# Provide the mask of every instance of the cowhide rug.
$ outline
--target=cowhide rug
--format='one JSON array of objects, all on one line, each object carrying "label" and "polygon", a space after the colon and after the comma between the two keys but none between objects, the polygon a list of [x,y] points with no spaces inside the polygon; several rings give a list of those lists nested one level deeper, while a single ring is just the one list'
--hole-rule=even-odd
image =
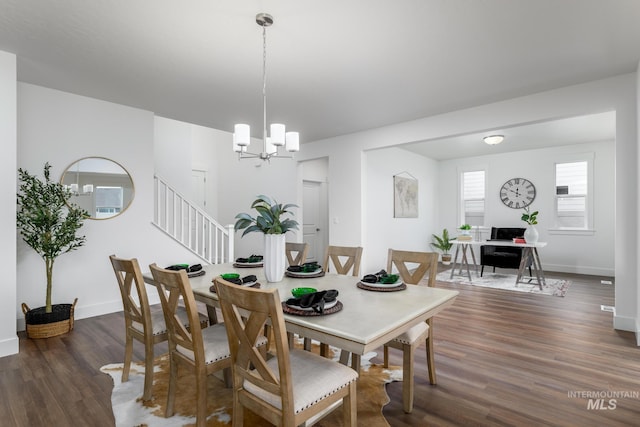
[{"label": "cowhide rug", "polygon": [[[152,427],[187,426],[195,424],[195,377],[185,369],[179,369],[178,389],[176,395],[174,417],[164,418],[168,381],[168,354],[157,357],[154,377],[153,396],[152,402],[143,402],[141,398],[144,378],[144,368],[142,363],[132,363],[129,380],[121,384],[122,363],[109,364],[101,368],[102,372],[110,375],[113,379],[112,406],[117,427],[147,426]],[[402,380],[402,367],[391,367],[385,370],[381,365],[369,363],[376,353],[370,353],[362,356],[362,368],[357,387],[358,425],[369,427],[390,426],[382,414],[382,409],[389,401],[385,388],[386,383]],[[221,375],[217,378],[208,378],[208,427],[229,426],[231,422],[232,404],[232,390],[225,387]],[[342,426],[342,410],[338,409],[314,425],[324,427]],[[245,417],[245,426],[271,426],[268,422],[247,410]]]}]

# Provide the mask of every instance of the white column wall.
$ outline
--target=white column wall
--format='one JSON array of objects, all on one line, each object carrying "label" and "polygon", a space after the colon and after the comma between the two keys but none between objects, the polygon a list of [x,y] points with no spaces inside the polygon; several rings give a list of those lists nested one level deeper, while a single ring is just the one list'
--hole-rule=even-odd
[{"label": "white column wall", "polygon": [[0,188],[0,233],[0,256],[6,268],[3,272],[3,278],[0,284],[0,356],[8,355],[17,353],[19,347],[16,329],[15,303],[16,299],[16,281],[17,273],[14,267],[16,260],[16,205],[17,171],[16,149],[17,139],[17,108],[16,55],[0,51],[0,141],[2,152],[0,159],[0,180],[3,184]]}]

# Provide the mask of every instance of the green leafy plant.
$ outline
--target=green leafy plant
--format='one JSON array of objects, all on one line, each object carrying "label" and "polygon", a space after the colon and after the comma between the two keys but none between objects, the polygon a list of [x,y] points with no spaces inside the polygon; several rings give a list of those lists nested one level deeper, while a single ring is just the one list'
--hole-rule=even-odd
[{"label": "green leafy plant", "polygon": [[538,224],[537,220],[537,216],[539,213],[539,211],[530,212],[530,210],[529,206],[528,206],[524,208],[525,213],[522,214],[521,219],[523,221],[527,223],[528,224],[533,225]]},{"label": "green leafy plant", "polygon": [[432,235],[434,242],[431,243],[431,246],[439,250],[444,254],[448,254],[451,249],[453,245],[452,240],[455,240],[455,238],[450,238],[448,230],[444,228],[441,235],[439,236],[435,234]]},{"label": "green leafy plant", "polygon": [[464,224],[459,227],[460,230],[471,230],[471,225],[468,224]]},{"label": "green leafy plant", "polygon": [[256,210],[258,214],[255,218],[246,213],[241,213],[236,216],[235,230],[240,230],[244,229],[243,236],[251,232],[261,232],[265,234],[285,234],[288,230],[298,230],[298,222],[291,218],[281,219],[284,214],[291,214],[290,208],[298,206],[294,204],[280,204],[266,195],[259,195],[257,199],[252,203],[251,208]]},{"label": "green leafy plant", "polygon": [[52,313],[52,282],[54,261],[59,255],[75,250],[84,245],[86,236],[78,236],[77,232],[82,226],[89,213],[75,204],[68,202],[73,193],[61,184],[50,180],[50,166],[47,162],[44,166],[44,181],[22,169],[18,170],[20,183],[17,195],[17,225],[23,240],[41,256],[45,262],[47,283],[46,288],[46,313]]}]

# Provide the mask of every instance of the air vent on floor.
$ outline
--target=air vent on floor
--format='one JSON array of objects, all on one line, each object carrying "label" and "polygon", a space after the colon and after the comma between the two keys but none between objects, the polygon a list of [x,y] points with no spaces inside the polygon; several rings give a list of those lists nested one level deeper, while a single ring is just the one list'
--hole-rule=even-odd
[{"label": "air vent on floor", "polygon": [[615,315],[615,307],[611,306],[603,305],[601,305],[601,311],[614,313]]}]

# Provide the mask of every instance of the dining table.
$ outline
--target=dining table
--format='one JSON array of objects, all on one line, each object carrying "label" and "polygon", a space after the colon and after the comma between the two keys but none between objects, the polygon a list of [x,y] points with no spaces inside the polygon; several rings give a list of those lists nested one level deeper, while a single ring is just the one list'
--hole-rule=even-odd
[{"label": "dining table", "polygon": [[[218,322],[215,309],[219,307],[218,295],[212,291],[213,279],[223,274],[236,273],[243,277],[254,274],[261,289],[277,289],[280,298],[283,302],[292,297],[292,288],[311,287],[319,291],[333,289],[338,291],[337,299],[340,304],[340,309],[326,310],[326,313],[308,312],[293,314],[283,310],[287,332],[300,335],[357,355],[363,355],[380,347],[417,324],[425,321],[453,304],[459,291],[421,285],[404,285],[395,290],[384,288],[358,287],[359,277],[320,272],[311,274],[294,274],[299,277],[284,277],[280,282],[268,282],[261,267],[238,266],[234,263],[204,265],[201,275],[189,279],[196,300],[206,304],[211,321]],[[143,273],[145,283],[154,284],[151,273]],[[360,366],[352,366],[357,370]]]}]

